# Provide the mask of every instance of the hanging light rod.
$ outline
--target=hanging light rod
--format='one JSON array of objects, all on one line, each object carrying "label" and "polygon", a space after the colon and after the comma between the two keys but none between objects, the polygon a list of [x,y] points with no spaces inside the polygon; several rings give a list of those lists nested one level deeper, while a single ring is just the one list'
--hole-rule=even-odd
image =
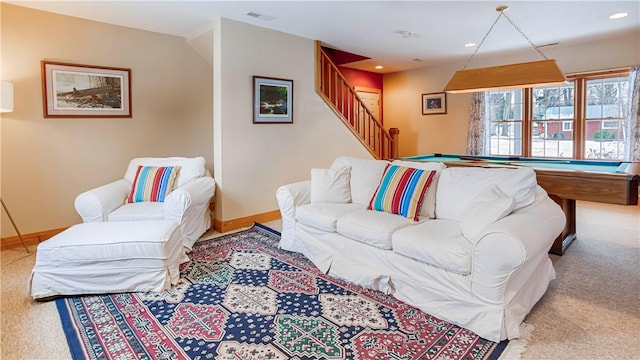
[{"label": "hanging light rod", "polygon": [[[443,91],[451,93],[460,93],[484,91],[495,89],[499,89],[562,85],[566,83],[566,78],[554,60],[547,58],[544,54],[515,24],[505,13],[508,7],[503,5],[495,9],[500,13],[474,52],[465,64],[463,69],[456,72]],[[478,51],[495,25],[502,17],[506,18],[511,24],[530,44],[545,60],[473,69],[466,70],[466,68]]]}]

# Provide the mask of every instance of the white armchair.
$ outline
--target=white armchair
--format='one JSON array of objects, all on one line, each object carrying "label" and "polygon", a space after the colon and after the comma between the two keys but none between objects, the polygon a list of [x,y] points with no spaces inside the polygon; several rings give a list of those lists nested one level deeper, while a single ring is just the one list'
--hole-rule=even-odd
[{"label": "white armchair", "polygon": [[[193,245],[211,226],[211,218],[209,208],[210,199],[215,195],[215,181],[205,169],[205,160],[201,157],[191,158],[171,157],[169,158],[136,158],[131,161],[123,179],[89,190],[77,196],[75,200],[75,209],[84,222],[144,221],[155,220],[166,220],[175,222],[180,224],[184,246],[190,250]],[[135,180],[138,166],[180,166],[180,170],[175,182],[174,190],[167,195],[163,202],[152,202],[148,201],[127,203],[126,199]]]}]

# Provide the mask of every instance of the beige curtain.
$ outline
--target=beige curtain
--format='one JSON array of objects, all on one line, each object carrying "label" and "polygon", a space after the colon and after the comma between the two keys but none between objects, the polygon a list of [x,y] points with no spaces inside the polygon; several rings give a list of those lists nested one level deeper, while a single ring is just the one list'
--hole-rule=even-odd
[{"label": "beige curtain", "polygon": [[640,66],[636,66],[631,69],[630,76],[630,85],[629,90],[631,94],[630,99],[629,109],[627,123],[627,128],[628,140],[625,145],[624,161],[629,161],[640,162]]},{"label": "beige curtain", "polygon": [[472,155],[485,155],[485,136],[486,132],[485,115],[485,96],[483,92],[477,92],[473,94],[470,107],[469,127],[466,153]]}]

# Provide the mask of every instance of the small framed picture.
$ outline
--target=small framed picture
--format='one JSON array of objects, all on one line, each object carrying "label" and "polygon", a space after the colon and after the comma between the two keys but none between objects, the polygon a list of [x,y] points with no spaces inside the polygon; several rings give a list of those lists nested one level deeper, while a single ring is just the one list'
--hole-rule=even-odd
[{"label": "small framed picture", "polygon": [[425,115],[442,114],[446,114],[446,92],[442,92],[438,93],[434,93],[422,94],[422,114]]},{"label": "small framed picture", "polygon": [[293,80],[282,79],[257,76],[253,76],[253,124],[262,124],[293,123]]},{"label": "small framed picture", "polygon": [[128,118],[132,117],[131,99],[131,69],[42,61],[42,77],[44,108],[44,118],[75,118],[79,117],[94,118],[98,117],[109,118],[124,117]]}]

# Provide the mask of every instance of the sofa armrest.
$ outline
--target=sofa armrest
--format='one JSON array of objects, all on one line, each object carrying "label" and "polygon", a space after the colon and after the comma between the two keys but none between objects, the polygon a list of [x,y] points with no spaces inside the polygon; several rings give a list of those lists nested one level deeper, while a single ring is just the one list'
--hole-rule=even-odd
[{"label": "sofa armrest", "polygon": [[486,228],[481,238],[475,245],[473,250],[471,291],[475,296],[494,303],[504,303],[505,297],[509,295],[507,289],[508,282],[517,271],[526,267],[530,262],[540,261],[541,256],[548,257],[547,253],[556,238],[563,230],[566,220],[564,214],[558,205],[543,192],[539,192],[534,203],[516,211]]},{"label": "sofa armrest", "polygon": [[296,207],[310,203],[311,182],[309,180],[281,186],[276,190],[276,197],[281,214],[282,220],[282,230],[280,243],[280,247],[286,250],[299,252],[295,239],[296,227],[295,213]]},{"label": "sofa armrest", "polygon": [[107,215],[124,204],[126,198],[131,188],[131,184],[123,179],[116,181],[87,191],[78,195],[75,200],[74,205],[77,212],[82,218],[83,222],[102,222],[107,221]]}]

